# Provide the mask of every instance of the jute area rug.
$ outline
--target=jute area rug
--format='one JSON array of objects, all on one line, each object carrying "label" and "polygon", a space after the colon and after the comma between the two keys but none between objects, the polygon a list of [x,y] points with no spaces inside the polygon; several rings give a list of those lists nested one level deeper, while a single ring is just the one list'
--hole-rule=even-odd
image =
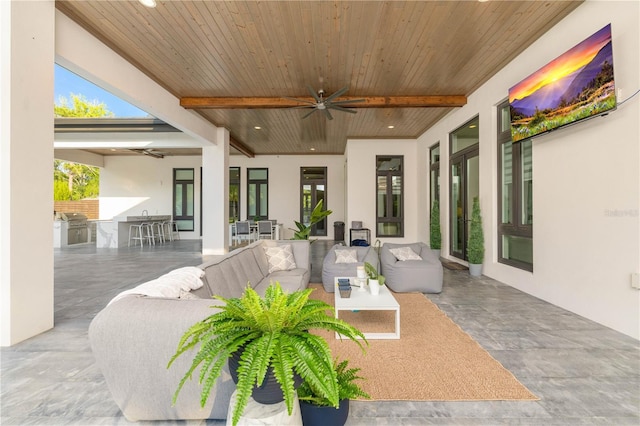
[{"label": "jute area rug", "polygon": [[[490,400],[534,400],[538,399],[506,369],[427,298],[421,293],[393,293],[400,305],[401,319],[401,338],[397,340],[369,340],[369,347],[364,355],[354,341],[336,339],[334,333],[318,332],[329,342],[334,358],[349,359],[349,366],[361,368],[360,375],[365,379],[359,384],[376,400],[451,401]],[[346,312],[340,311],[340,318],[364,332],[393,332],[394,318],[392,311],[372,311]],[[325,292],[321,285],[312,284],[313,291],[311,297],[322,300],[333,306],[333,294]]]}]

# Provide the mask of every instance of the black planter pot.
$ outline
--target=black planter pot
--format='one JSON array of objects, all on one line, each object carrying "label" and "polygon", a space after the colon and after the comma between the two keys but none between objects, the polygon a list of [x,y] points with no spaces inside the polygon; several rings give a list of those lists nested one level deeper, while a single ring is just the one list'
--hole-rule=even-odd
[{"label": "black planter pot", "polygon": [[300,406],[303,423],[304,426],[343,426],[347,420],[349,412],[349,399],[344,399],[340,401],[338,409],[331,407],[315,405],[305,401],[300,401]]},{"label": "black planter pot", "polygon": [[[275,404],[284,401],[284,396],[280,384],[276,381],[273,369],[269,367],[264,381],[261,386],[254,385],[252,393],[252,398],[257,402],[263,404]],[[242,352],[240,349],[239,351],[235,352],[228,361],[230,374],[235,384],[239,383],[238,382],[237,370]],[[302,378],[296,374],[294,376],[294,388],[297,388],[302,382]]]}]

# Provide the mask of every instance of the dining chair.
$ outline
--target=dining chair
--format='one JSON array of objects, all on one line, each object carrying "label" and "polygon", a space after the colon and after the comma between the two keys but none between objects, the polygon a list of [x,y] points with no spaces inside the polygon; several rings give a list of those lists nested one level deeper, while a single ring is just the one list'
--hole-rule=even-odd
[{"label": "dining chair", "polygon": [[253,235],[251,231],[250,223],[247,221],[236,221],[235,226],[235,238],[238,243],[242,241],[246,241],[251,242],[253,239]]},{"label": "dining chair", "polygon": [[263,220],[257,222],[258,235],[258,239],[274,239],[273,234],[273,229],[272,222],[269,220]]}]

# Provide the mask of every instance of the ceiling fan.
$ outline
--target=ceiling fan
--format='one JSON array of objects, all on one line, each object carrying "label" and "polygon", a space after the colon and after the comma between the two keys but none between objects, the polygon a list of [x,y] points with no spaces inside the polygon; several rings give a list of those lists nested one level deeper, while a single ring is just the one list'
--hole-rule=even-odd
[{"label": "ceiling fan", "polygon": [[365,99],[357,99],[335,100],[347,92],[348,87],[346,86],[326,97],[324,97],[325,93],[323,89],[321,89],[316,93],[312,87],[308,85],[307,88],[314,100],[312,101],[305,99],[286,97],[284,98],[307,104],[305,105],[296,106],[292,108],[311,108],[313,109],[302,117],[304,119],[308,117],[316,111],[323,111],[328,119],[332,121],[333,117],[329,110],[333,109],[333,110],[346,112],[354,114],[357,112],[341,105],[365,101]]},{"label": "ceiling fan", "polygon": [[153,157],[153,158],[162,159],[168,153],[161,151],[156,150],[149,148],[145,149],[128,149],[131,151],[141,154]]}]

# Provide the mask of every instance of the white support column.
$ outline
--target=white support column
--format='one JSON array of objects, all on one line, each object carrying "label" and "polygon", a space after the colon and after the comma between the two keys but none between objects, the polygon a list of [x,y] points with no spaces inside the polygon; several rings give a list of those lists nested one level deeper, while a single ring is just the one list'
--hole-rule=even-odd
[{"label": "white support column", "polygon": [[229,245],[228,228],[229,206],[228,202],[229,194],[229,174],[228,169],[229,147],[229,133],[227,129],[218,128],[216,134],[216,144],[202,148],[202,164],[203,168],[202,187],[202,212],[203,227],[202,250],[204,255],[217,255],[227,253]]},{"label": "white support column", "polygon": [[53,161],[54,32],[55,5],[53,0],[37,1],[0,1],[0,125],[0,230],[0,342],[1,346],[10,346],[54,327],[54,303],[53,232],[52,228],[53,208]]}]

